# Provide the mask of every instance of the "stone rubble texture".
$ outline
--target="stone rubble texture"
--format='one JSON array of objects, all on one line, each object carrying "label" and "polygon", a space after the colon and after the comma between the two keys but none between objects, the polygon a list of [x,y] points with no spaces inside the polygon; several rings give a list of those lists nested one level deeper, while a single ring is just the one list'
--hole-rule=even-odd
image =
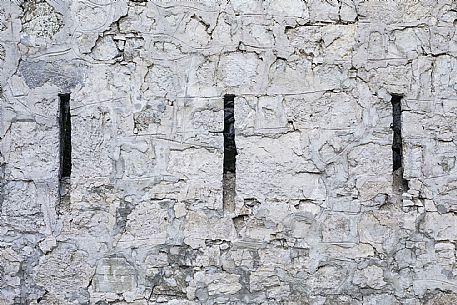
[{"label": "stone rubble texture", "polygon": [[[456,244],[457,240],[457,147],[457,2],[450,0],[262,0],[10,0],[0,2],[0,305],[145,304],[382,305],[457,304]],[[229,210],[223,206],[223,95],[234,94],[237,155],[234,202]],[[59,94],[71,93],[72,149],[72,171],[69,186],[60,181]],[[392,172],[392,95],[402,95],[403,172],[409,188],[401,192]]]}]

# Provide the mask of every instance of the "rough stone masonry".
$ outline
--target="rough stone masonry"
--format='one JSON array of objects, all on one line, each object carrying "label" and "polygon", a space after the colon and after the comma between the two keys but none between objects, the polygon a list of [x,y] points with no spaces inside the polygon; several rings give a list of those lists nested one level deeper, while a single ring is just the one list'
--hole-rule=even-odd
[{"label": "rough stone masonry", "polygon": [[457,239],[457,2],[447,0],[0,0],[0,305],[147,304],[380,305],[457,305],[456,243]]}]

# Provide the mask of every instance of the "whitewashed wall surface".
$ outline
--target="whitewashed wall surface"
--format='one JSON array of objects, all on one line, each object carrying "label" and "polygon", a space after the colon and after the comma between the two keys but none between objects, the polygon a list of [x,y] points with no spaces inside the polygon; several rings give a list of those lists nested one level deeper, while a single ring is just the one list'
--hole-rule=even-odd
[{"label": "whitewashed wall surface", "polygon": [[377,305],[457,305],[456,238],[457,234],[457,1],[445,0],[0,0],[0,305],[148,304]]}]

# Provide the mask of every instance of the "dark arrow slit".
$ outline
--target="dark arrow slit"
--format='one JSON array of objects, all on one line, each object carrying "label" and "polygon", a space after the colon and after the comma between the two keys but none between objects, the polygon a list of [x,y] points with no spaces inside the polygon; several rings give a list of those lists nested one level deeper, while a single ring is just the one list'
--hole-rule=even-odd
[{"label": "dark arrow slit", "polygon": [[403,149],[402,128],[402,111],[401,104],[402,96],[397,95],[393,95],[391,100],[392,106],[392,114],[393,120],[392,124],[393,136],[392,148],[393,170],[393,185],[398,197],[401,202],[402,200],[401,194],[408,191],[408,181],[404,178],[403,174],[404,170]]},{"label": "dark arrow slit", "polygon": [[224,95],[224,129],[223,133],[224,137],[224,145],[223,168],[223,200],[224,210],[230,211],[234,211],[235,205],[235,192],[236,170],[236,158],[237,152],[235,140],[235,133],[234,100],[235,96],[231,94]]},{"label": "dark arrow slit", "polygon": [[59,94],[60,106],[60,179],[71,177],[71,170],[72,166],[71,159],[71,125],[70,102],[70,94]]},{"label": "dark arrow slit", "polygon": [[393,133],[393,142],[392,146],[393,158],[393,172],[403,167],[402,145],[402,140],[401,127],[402,129],[401,123],[402,117],[401,101],[402,97],[397,95],[393,95],[391,100],[393,112],[393,121],[392,125]]}]

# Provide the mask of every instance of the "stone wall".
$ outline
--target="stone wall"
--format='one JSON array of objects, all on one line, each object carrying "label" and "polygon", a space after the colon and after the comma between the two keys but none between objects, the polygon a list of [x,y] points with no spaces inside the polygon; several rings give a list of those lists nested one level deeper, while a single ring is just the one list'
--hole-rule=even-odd
[{"label": "stone wall", "polygon": [[[0,305],[39,304],[137,304],[197,304],[410,305],[457,304],[457,275],[455,253],[457,237],[457,171],[456,164],[457,92],[457,4],[450,0],[186,0],[1,0],[0,5],[0,80],[1,88],[0,129]],[[227,148],[224,144],[224,96],[234,95],[236,171],[223,172]],[[62,99],[70,94],[71,134],[71,177],[63,175],[70,161],[63,157],[69,146],[63,140],[70,130],[63,126]]]}]

